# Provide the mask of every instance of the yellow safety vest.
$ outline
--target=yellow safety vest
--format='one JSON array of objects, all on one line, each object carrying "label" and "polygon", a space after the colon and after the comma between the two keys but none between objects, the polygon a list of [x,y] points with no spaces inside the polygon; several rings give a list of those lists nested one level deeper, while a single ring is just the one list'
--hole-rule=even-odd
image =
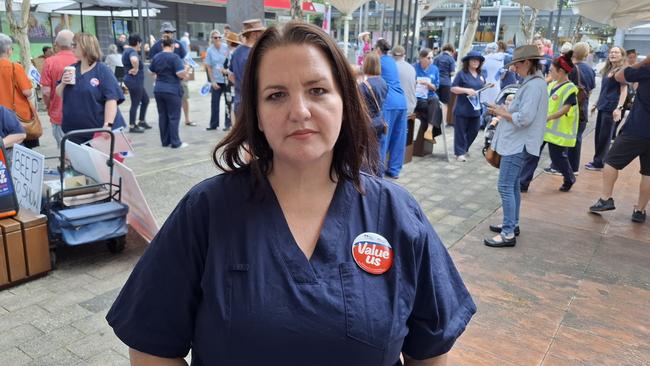
[{"label": "yellow safety vest", "polygon": [[[544,138],[544,141],[560,146],[567,147],[574,147],[576,143],[578,127],[579,116],[577,103],[570,108],[569,112],[557,119],[551,120],[547,122]],[[552,94],[551,92],[557,84],[557,81],[553,81],[548,86],[549,99],[548,108],[548,115],[553,114],[560,110],[569,96],[574,93],[577,98],[578,88],[571,82],[567,82]]]}]

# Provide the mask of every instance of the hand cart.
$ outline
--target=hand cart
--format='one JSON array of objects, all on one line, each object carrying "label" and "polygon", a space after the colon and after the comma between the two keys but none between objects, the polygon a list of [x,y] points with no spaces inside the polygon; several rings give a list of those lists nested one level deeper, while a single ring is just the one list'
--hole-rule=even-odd
[{"label": "hand cart", "polygon": [[[60,190],[52,194],[47,193],[42,212],[48,216],[48,232],[52,262],[52,268],[56,263],[56,247],[61,246],[75,246],[105,241],[111,253],[119,253],[125,248],[126,236],[128,229],[126,218],[129,207],[121,201],[122,181],[120,177],[116,185],[113,178],[114,164],[113,158],[115,141],[113,131],[106,129],[87,129],[68,132],[62,139],[60,147],[59,166],[58,170],[59,176]],[[110,150],[106,165],[108,172],[108,182],[95,182],[74,187],[66,188],[64,184],[66,168],[66,142],[72,137],[82,135],[92,135],[100,133],[110,135]]]}]

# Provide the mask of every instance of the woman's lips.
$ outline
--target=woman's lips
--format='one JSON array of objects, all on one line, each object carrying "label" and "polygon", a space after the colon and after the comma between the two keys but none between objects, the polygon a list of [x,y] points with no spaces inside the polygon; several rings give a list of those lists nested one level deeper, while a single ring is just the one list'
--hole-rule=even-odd
[{"label": "woman's lips", "polygon": [[306,139],[308,138],[315,133],[316,133],[316,131],[308,129],[301,129],[303,130],[298,130],[293,132],[288,136],[291,137],[299,139]]}]

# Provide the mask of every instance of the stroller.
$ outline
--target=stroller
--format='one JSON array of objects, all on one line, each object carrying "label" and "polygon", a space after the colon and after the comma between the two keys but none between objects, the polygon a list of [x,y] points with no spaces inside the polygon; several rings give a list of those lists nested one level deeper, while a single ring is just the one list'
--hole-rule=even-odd
[{"label": "stroller", "polygon": [[[484,136],[484,145],[482,149],[482,153],[485,157],[487,150],[490,146],[496,130],[496,125],[492,125],[490,122],[494,116],[489,113],[485,113],[484,118],[485,125]],[[511,84],[501,90],[496,99],[494,104],[500,105],[505,104],[506,100],[510,95],[515,95],[519,87],[519,84]]]},{"label": "stroller", "polygon": [[[109,251],[113,253],[124,251],[128,229],[126,218],[129,207],[121,202],[121,196],[122,182],[120,177],[116,185],[113,178],[115,136],[112,131],[105,129],[88,129],[69,132],[62,138],[60,151],[58,172],[60,187],[59,191],[51,195],[47,194],[42,212],[48,216],[48,231],[52,268],[56,263],[56,246],[74,246],[88,244],[101,241],[106,241]],[[66,141],[74,136],[83,135],[93,135],[98,133],[110,135],[110,149],[106,167],[108,171],[108,182],[85,182],[86,177],[82,176],[84,183],[76,187],[66,188],[64,184],[66,168]]]}]

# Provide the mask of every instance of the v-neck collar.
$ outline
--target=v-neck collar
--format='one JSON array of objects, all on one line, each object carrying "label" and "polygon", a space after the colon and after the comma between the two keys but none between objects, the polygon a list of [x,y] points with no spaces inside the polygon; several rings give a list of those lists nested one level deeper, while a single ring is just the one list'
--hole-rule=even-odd
[{"label": "v-neck collar", "polygon": [[339,181],[329,206],[312,256],[308,259],[298,245],[290,229],[283,211],[269,181],[265,178],[264,183],[269,199],[266,205],[268,218],[272,225],[272,241],[279,254],[295,282],[299,284],[317,284],[319,279],[319,270],[338,259],[337,253],[338,245],[346,245],[340,241],[346,237],[345,233],[344,218],[349,209],[352,199],[352,190],[354,190],[350,182],[343,180]]}]

